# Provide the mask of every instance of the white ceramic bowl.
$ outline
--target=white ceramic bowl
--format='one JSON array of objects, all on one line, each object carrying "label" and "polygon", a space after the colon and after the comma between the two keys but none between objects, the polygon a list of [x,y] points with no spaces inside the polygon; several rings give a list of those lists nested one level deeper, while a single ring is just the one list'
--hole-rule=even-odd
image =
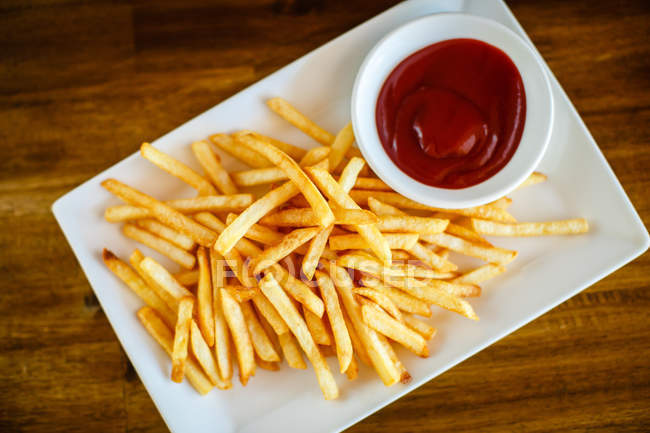
[{"label": "white ceramic bowl", "polygon": [[[411,199],[426,205],[450,209],[477,206],[497,199],[509,193],[531,174],[543,156],[551,135],[553,116],[553,102],[549,80],[543,68],[543,61],[530,45],[512,31],[499,23],[485,18],[470,15],[450,13],[425,16],[403,25],[380,40],[367,55],[359,70],[354,86],[351,105],[351,114],[356,140],[366,160],[375,173],[394,190]],[[526,95],[526,118],[523,132],[519,146],[509,162],[494,176],[476,185],[461,189],[436,188],[416,181],[398,168],[384,150],[378,135],[375,118],[376,105],[379,93],[387,77],[401,61],[413,53],[434,43],[454,38],[467,38],[481,40],[504,51],[515,64],[521,75]]]}]

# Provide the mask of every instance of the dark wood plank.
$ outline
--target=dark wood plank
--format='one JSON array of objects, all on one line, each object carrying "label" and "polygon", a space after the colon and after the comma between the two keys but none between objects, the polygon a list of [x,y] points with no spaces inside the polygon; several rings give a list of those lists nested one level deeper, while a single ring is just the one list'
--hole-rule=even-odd
[{"label": "dark wood plank", "polygon": [[[0,290],[0,431],[164,431],[164,424],[122,350],[50,212],[50,204],[63,193],[136,150],[142,141],[154,139],[222,100],[390,6],[394,1],[235,0],[170,2],[39,0],[29,2],[6,0],[0,8]],[[530,324],[350,429],[354,432],[377,431],[646,431],[650,429],[650,254],[642,257]],[[507,2],[541,52],[578,109],[646,224],[650,223],[650,5],[646,0],[600,1],[514,0]]]}]

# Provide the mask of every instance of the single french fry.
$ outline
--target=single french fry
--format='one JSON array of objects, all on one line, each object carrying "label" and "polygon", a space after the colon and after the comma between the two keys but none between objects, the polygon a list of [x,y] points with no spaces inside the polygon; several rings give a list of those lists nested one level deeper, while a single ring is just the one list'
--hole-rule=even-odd
[{"label": "single french fry", "polygon": [[360,172],[365,165],[365,161],[361,158],[357,157],[353,157],[345,166],[338,180],[338,182],[342,189],[347,193],[352,189]]},{"label": "single french fry", "polygon": [[478,320],[478,317],[469,303],[450,292],[454,286],[444,281],[432,280],[426,282],[421,282],[411,278],[398,278],[392,277],[384,280],[384,282],[428,303],[435,304],[443,308],[457,313],[474,320]]},{"label": "single french fry", "polygon": [[364,301],[361,309],[363,318],[366,323],[376,331],[397,342],[420,357],[428,357],[428,350],[426,341],[422,336],[388,314],[377,305],[369,301]]},{"label": "single french fry", "polygon": [[284,321],[267,298],[260,293],[257,293],[252,299],[258,312],[260,313],[260,316],[264,317],[273,329],[276,334],[280,335],[289,331],[288,327]]},{"label": "single french fry", "polygon": [[191,168],[165,153],[164,153],[145,142],[141,146],[141,155],[158,167],[183,181],[197,190],[200,195],[215,195],[217,192],[210,182]]},{"label": "single french fry", "polygon": [[469,242],[461,238],[444,233],[433,235],[429,235],[432,243],[438,246],[470,256],[475,257],[490,263],[504,265],[512,261],[517,256],[517,252],[512,250],[508,250],[496,247],[487,247]]},{"label": "single french fry", "polygon": [[[258,224],[253,224],[246,233],[244,237],[266,245],[278,245],[282,240],[285,235],[266,226]],[[232,223],[238,216],[232,213],[227,215],[226,224]]]},{"label": "single french fry", "polygon": [[464,284],[478,284],[505,272],[506,268],[504,266],[492,264],[486,264],[465,273],[449,281],[453,283]]},{"label": "single french fry", "polygon": [[581,234],[588,231],[588,222],[582,218],[558,221],[540,222],[534,222],[510,224],[506,224],[472,218],[471,222],[475,231],[481,234],[493,236],[532,236]]},{"label": "single french fry", "polygon": [[336,347],[337,357],[339,361],[340,371],[342,373],[346,372],[349,367],[353,357],[353,350],[350,338],[342,313],[337,294],[332,281],[328,275],[319,271],[315,271],[316,279],[320,290],[321,296],[324,301],[327,313],[334,338]]},{"label": "single french fry", "polygon": [[373,198],[387,204],[401,209],[424,210],[457,214],[463,216],[481,218],[504,222],[515,222],[515,218],[502,208],[486,205],[462,209],[444,209],[427,206],[409,199],[395,192],[381,191],[357,190],[352,189],[349,194],[351,198],[361,206],[368,205],[369,198]]},{"label": "single french fry", "polygon": [[222,166],[219,158],[212,150],[209,143],[203,140],[192,143],[192,149],[197,159],[212,182],[223,194],[237,194],[238,190],[227,171]]},{"label": "single french fry", "polygon": [[123,234],[127,237],[137,241],[164,255],[180,265],[187,269],[192,269],[197,261],[194,256],[183,249],[178,247],[170,242],[155,235],[145,230],[139,228],[132,224],[127,223],[123,227]]},{"label": "single french fry", "polygon": [[263,185],[282,181],[288,179],[287,175],[282,170],[277,167],[266,167],[264,168],[260,168],[234,172],[232,174],[232,179],[235,184],[240,187],[247,187],[259,185]]},{"label": "single french fry", "polygon": [[209,137],[211,142],[224,151],[239,160],[251,167],[258,168],[270,167],[272,164],[262,156],[255,152],[243,146],[234,138],[229,135],[223,134],[214,134]]},{"label": "single french fry", "polygon": [[238,136],[242,144],[262,155],[285,172],[290,180],[297,186],[309,203],[318,219],[321,226],[328,226],[334,222],[334,216],[327,203],[309,177],[305,174],[296,161],[292,159],[286,154],[267,142],[261,137],[253,134],[245,132]]},{"label": "single french fry", "polygon": [[411,315],[412,314],[403,314],[403,320],[404,324],[410,328],[418,333],[427,340],[432,339],[435,335],[437,331],[435,328]]},{"label": "single french fry", "polygon": [[[144,327],[149,333],[160,345],[171,358],[173,351],[174,337],[171,330],[158,315],[156,311],[149,307],[143,307],[137,313],[138,318]],[[185,367],[185,375],[194,388],[202,395],[207,394],[213,387],[212,383],[202,370],[198,364],[192,357],[188,357]],[[223,390],[231,387],[230,381],[223,381],[221,384]]]},{"label": "single french fry", "polygon": [[[482,236],[472,229],[463,226],[458,224],[450,223],[445,230],[446,233],[459,237],[471,242],[488,247],[493,247],[493,245],[482,237]],[[426,235],[421,236],[421,240],[428,242],[430,241],[429,237]]]},{"label": "single french fry", "polygon": [[255,132],[254,134],[262,138],[272,144],[280,150],[296,160],[300,160],[302,158],[307,154],[307,150],[268,136],[263,135],[259,133]]},{"label": "single french fry", "polygon": [[390,386],[398,382],[401,376],[401,371],[397,369],[395,364],[380,338],[381,336],[364,322],[362,317],[361,308],[355,299],[353,292],[354,284],[350,276],[345,269],[332,262],[328,262],[326,267],[335,286],[355,331],[363,345],[374,368],[386,386]]},{"label": "single french fry", "polygon": [[[253,186],[278,182],[288,179],[287,173],[278,167],[274,166],[241,171],[232,173],[232,177],[235,184],[242,187],[249,186]],[[329,153],[329,147],[317,147],[308,151],[300,161],[300,166],[305,166],[316,165],[325,159]]]},{"label": "single french fry", "polygon": [[400,383],[406,384],[411,381],[411,377],[403,364],[399,359],[396,354],[392,346],[386,337],[382,333],[377,333],[378,340],[383,347],[387,355],[393,364],[395,368],[399,373],[400,377]]},{"label": "single french fry", "polygon": [[283,185],[270,191],[251,205],[245,210],[230,224],[222,231],[215,243],[215,248],[223,255],[232,249],[235,245],[246,233],[252,225],[273,209],[277,207],[299,193],[299,189],[292,182],[288,182]]},{"label": "single french fry", "polygon": [[308,280],[311,280],[317,267],[321,256],[326,246],[330,234],[333,228],[333,225],[329,225],[331,226],[320,229],[319,233],[311,240],[309,247],[302,261],[301,270]]},{"label": "single french fry", "polygon": [[245,386],[248,382],[249,378],[255,374],[255,363],[253,346],[240,304],[235,301],[225,289],[221,289],[220,291],[224,315],[232,336],[238,359],[240,382]]},{"label": "single french fry", "polygon": [[396,276],[405,276],[429,279],[448,279],[453,278],[458,274],[451,272],[441,272],[428,268],[421,266],[409,264],[394,264],[391,268]]},{"label": "single french fry", "polygon": [[209,257],[213,307],[215,330],[215,342],[214,347],[215,355],[220,374],[223,379],[230,381],[233,374],[233,369],[231,355],[231,338],[227,323],[225,318],[221,296],[221,290],[225,285],[226,280],[225,267],[225,261],[220,254],[211,248],[208,255]]},{"label": "single french fry", "polygon": [[199,278],[199,270],[183,270],[174,274],[173,273],[174,278],[181,284],[186,287],[198,284]]},{"label": "single french fry", "polygon": [[353,292],[357,295],[363,296],[373,301],[398,321],[402,322],[402,315],[398,308],[388,295],[379,291],[375,289],[369,288],[355,288]]},{"label": "single french fry", "polygon": [[329,368],[310,333],[305,322],[299,314],[296,308],[286,294],[275,280],[271,274],[267,274],[260,282],[260,287],[265,296],[269,299],[288,326],[296,337],[303,350],[314,367],[322,391],[326,400],[335,399],[339,396],[338,388]]},{"label": "single french fry", "polygon": [[371,190],[388,191],[392,191],[392,188],[386,184],[380,179],[372,177],[357,177],[356,181],[353,188],[360,190]]},{"label": "single french fry", "polygon": [[264,361],[273,362],[280,361],[280,357],[275,350],[270,340],[258,319],[250,303],[248,302],[242,302],[240,305],[251,339],[255,352],[260,359]]},{"label": "single french fry", "polygon": [[348,151],[354,142],[354,134],[351,121],[339,131],[331,145],[331,150],[329,156],[331,170],[335,170],[341,162]]},{"label": "single french fry", "polygon": [[260,358],[256,355],[255,358],[256,365],[265,370],[272,371],[279,371],[280,367],[279,362],[271,362],[265,361]]},{"label": "single french fry", "polygon": [[417,233],[421,235],[442,233],[448,227],[448,220],[442,219],[424,217],[410,216],[382,215],[384,216],[379,216],[378,228],[383,232],[406,232]]},{"label": "single french fry", "polygon": [[177,317],[173,342],[172,361],[172,371],[171,376],[172,380],[179,383],[182,382],[184,376],[187,357],[188,342],[190,329],[190,324],[192,321],[192,313],[194,305],[194,301],[193,297],[184,297],[179,300]]},{"label": "single french fry", "polygon": [[[227,226],[213,214],[205,212],[200,212],[193,217],[202,224],[218,233],[222,233]],[[243,255],[249,257],[254,257],[260,254],[262,250],[252,242],[242,237],[235,245],[235,249]],[[219,252],[215,250],[220,256]]]},{"label": "single french fry", "polygon": [[136,220],[135,225],[183,249],[188,251],[194,248],[195,244],[193,240],[187,236],[175,230],[168,227],[154,219],[145,218],[145,219]]},{"label": "single french fry", "polygon": [[358,365],[353,355],[350,362],[350,363],[345,373],[348,380],[353,380],[357,379],[358,375]]},{"label": "single french fry", "polygon": [[281,242],[276,245],[266,249],[258,256],[253,261],[252,267],[254,273],[258,274],[270,266],[276,263],[291,253],[299,246],[307,242],[317,235],[320,230],[318,227],[310,227],[308,228],[296,229],[284,236]]},{"label": "single french fry", "polygon": [[411,295],[389,285],[385,285],[380,279],[367,275],[366,275],[361,278],[361,282],[364,286],[372,288],[379,291],[389,297],[399,309],[405,312],[420,315],[426,317],[430,317],[432,314],[430,309],[427,303]]},{"label": "single french fry", "polygon": [[285,268],[278,264],[274,264],[268,270],[291,297],[303,305],[317,316],[322,317],[325,308],[323,302],[306,284],[289,273]]},{"label": "single french fry", "polygon": [[[342,313],[351,341],[354,351],[354,352],[365,365],[372,367],[372,362],[368,355],[364,346],[357,334],[351,321],[344,307]],[[353,368],[352,364],[355,363],[353,356],[350,366],[348,367],[348,371]]]},{"label": "single french fry", "polygon": [[[275,351],[282,360],[282,348],[278,339],[278,335],[273,328],[265,318],[262,314],[260,314],[259,310],[255,306],[255,311],[261,325],[269,339]],[[260,290],[259,292],[262,297],[264,297]]]},{"label": "single french fry", "polygon": [[[420,260],[429,267],[436,269],[442,272],[448,272],[456,270],[457,266],[427,248],[419,242],[407,249],[409,253]],[[395,207],[378,200],[373,197],[369,197],[367,203],[371,210],[381,217],[398,216],[404,217],[408,214]],[[421,237],[425,236],[429,235],[421,235]]]},{"label": "single french fry", "polygon": [[[350,197],[345,191],[332,177],[327,171],[310,167],[306,169],[308,173],[314,180],[327,197],[342,208],[351,209],[361,209]],[[378,229],[374,224],[355,225],[355,227],[360,235],[364,238],[373,251],[385,264],[390,265],[391,261],[391,253],[389,244]]]},{"label": "single french fry", "polygon": [[255,278],[250,273],[250,266],[236,249],[233,249],[223,256],[225,260],[237,279],[244,287],[250,288],[256,286]]},{"label": "single french fry", "polygon": [[[427,248],[422,243],[418,242],[411,247],[411,248],[407,250],[410,254],[422,261],[426,265],[441,272],[452,272],[457,270],[457,265],[447,260],[447,258],[440,255]],[[435,234],[430,236],[436,236]]]},{"label": "single french fry", "polygon": [[101,183],[102,186],[128,203],[148,208],[154,217],[164,224],[187,235],[200,245],[209,246],[213,244],[217,237],[215,233],[167,205],[120,182],[114,179],[107,179]]},{"label": "single french fry", "polygon": [[543,182],[547,180],[547,176],[545,174],[538,172],[533,172],[528,178],[517,187],[517,189]]},{"label": "single french fry", "polygon": [[[371,246],[362,235],[352,234],[347,235],[342,235],[330,236],[329,241],[329,245],[330,249],[335,250],[362,249],[370,248]],[[384,233],[383,237],[387,243],[390,249],[410,249],[417,243],[419,235],[416,233]]]},{"label": "single french fry", "polygon": [[193,295],[186,288],[176,281],[172,275],[160,264],[150,257],[145,257],[140,263],[140,267],[156,285],[169,295],[176,302],[175,312],[178,307],[178,303],[184,298],[188,297],[193,298]]},{"label": "single french fry", "polygon": [[332,134],[326,131],[299,111],[285,100],[279,97],[268,99],[267,104],[271,110],[300,130],[320,143],[324,145],[330,145],[334,142],[335,138]]},{"label": "single french fry", "polygon": [[197,301],[197,317],[200,330],[207,345],[211,348],[214,344],[215,334],[215,327],[213,305],[213,291],[210,270],[210,265],[207,252],[204,247],[200,247],[197,251],[197,259],[199,267],[199,278],[196,295]]},{"label": "single french fry", "polygon": [[398,262],[401,261],[405,262],[412,259],[412,257],[407,251],[403,250],[393,250],[392,252],[393,260]]},{"label": "single french fry", "polygon": [[298,369],[306,369],[307,366],[301,354],[300,349],[297,343],[295,338],[291,332],[287,332],[282,334],[278,334],[279,341],[282,348],[283,354],[286,359],[288,364],[291,368]]},{"label": "single french fry", "polygon": [[[286,227],[295,227],[314,226],[318,225],[318,221],[312,209],[310,208],[289,208],[264,216],[259,223],[269,226]],[[380,220],[372,213],[361,209],[346,209],[336,206],[332,208],[335,219],[334,224],[360,225],[376,223]]]},{"label": "single french fry", "polygon": [[111,222],[121,222],[131,220],[137,220],[152,217],[152,212],[148,209],[143,207],[128,205],[115,205],[115,206],[106,207],[104,215],[106,221]]},{"label": "single french fry", "polygon": [[142,269],[141,264],[145,257],[139,249],[135,249],[129,257],[129,262],[138,275],[143,279],[150,288],[154,290],[157,295],[162,299],[172,312],[174,316],[171,326],[172,329],[175,325],[178,300],[173,295],[159,285],[149,274]]},{"label": "single french fry", "polygon": [[180,199],[167,201],[166,204],[184,214],[191,214],[204,211],[215,212],[239,212],[245,209],[253,203],[253,198],[252,194],[246,193],[226,195],[203,196],[185,199]]},{"label": "single french fry", "polygon": [[113,254],[110,250],[104,249],[102,256],[104,264],[139,297],[144,301],[146,305],[154,309],[169,327],[175,326],[176,316],[174,313],[160,296],[126,263]]},{"label": "single french fry", "polygon": [[330,346],[332,343],[332,339],[323,319],[323,318],[316,316],[314,313],[302,306],[303,317],[308,329],[314,340],[316,344],[323,346]]},{"label": "single french fry", "polygon": [[[323,160],[327,158],[330,153],[330,147],[326,146],[321,146],[310,149],[298,163],[303,167],[315,165],[323,162]],[[322,168],[330,169],[329,159],[327,165]]]},{"label": "single french fry", "polygon": [[205,341],[199,328],[195,321],[191,319],[190,330],[190,344],[192,352],[208,377],[215,386],[220,380],[216,362],[208,345]]},{"label": "single french fry", "polygon": [[223,288],[226,289],[235,300],[241,304],[242,303],[252,300],[255,295],[259,293],[259,289],[256,287],[247,287],[239,285],[227,285]]},{"label": "single french fry", "polygon": [[481,295],[481,289],[479,286],[471,284],[464,284],[434,279],[421,280],[416,278],[408,277],[392,277],[392,276],[385,279],[395,286],[400,288],[404,285],[411,285],[424,288],[433,287],[447,292],[452,295],[460,297],[476,297]]}]

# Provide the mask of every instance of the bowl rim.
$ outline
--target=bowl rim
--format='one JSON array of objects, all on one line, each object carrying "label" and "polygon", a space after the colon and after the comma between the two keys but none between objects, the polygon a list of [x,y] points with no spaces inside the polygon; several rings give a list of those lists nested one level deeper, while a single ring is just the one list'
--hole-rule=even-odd
[{"label": "bowl rim", "polygon": [[[436,13],[407,22],[384,36],[367,54],[359,69],[353,87],[351,102],[351,118],[356,141],[362,154],[377,176],[394,190],[412,200],[432,207],[453,209],[479,206],[493,201],[511,192],[532,173],[541,160],[549,143],[553,127],[554,103],[549,78],[544,69],[543,60],[533,47],[511,30],[497,21],[473,15],[460,13]],[[386,79],[398,64],[418,50],[435,43],[456,38],[476,39],[499,48],[512,60],[521,75],[526,95],[526,116],[523,133],[517,149],[507,164],[493,176],[476,185],[461,189],[450,189],[433,187],[415,180],[402,171],[385,152],[378,135],[375,119],[377,97]],[[434,28],[431,38],[413,39],[413,33],[422,32],[423,27]],[[399,40],[398,55],[387,54],[387,46]],[[373,101],[372,105],[367,103],[368,99]]]}]

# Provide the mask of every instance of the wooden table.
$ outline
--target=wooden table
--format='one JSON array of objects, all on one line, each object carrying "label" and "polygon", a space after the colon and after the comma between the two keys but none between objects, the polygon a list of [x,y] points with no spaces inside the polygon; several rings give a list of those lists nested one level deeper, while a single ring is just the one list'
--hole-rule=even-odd
[{"label": "wooden table", "polygon": [[[392,1],[253,0],[244,5],[226,0],[217,4],[196,0],[173,4],[98,1],[91,5],[68,0],[32,1],[5,0],[0,6],[0,340],[0,431],[84,432],[89,431],[164,431],[164,424],[126,357],[51,213],[50,205],[59,196],[135,151],[143,140],[155,139],[222,100],[390,6]],[[540,318],[350,429],[354,432],[475,431],[649,431],[650,422],[650,253],[642,257]],[[517,1],[508,2],[578,109],[646,224],[650,221],[650,6],[647,0]]]}]

